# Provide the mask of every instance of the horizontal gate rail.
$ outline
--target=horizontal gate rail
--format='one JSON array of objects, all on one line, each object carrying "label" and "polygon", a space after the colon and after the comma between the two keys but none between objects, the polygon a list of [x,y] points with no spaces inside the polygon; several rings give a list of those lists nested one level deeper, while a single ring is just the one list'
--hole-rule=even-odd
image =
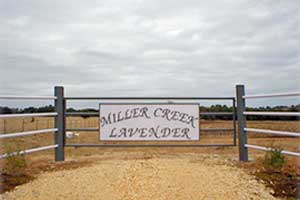
[{"label": "horizontal gate rail", "polygon": [[55,96],[16,96],[4,95],[0,95],[0,99],[16,99],[16,100],[20,99],[25,100],[54,100],[58,98]]},{"label": "horizontal gate rail", "polygon": [[224,131],[234,131],[234,129],[230,128],[203,128],[199,130],[202,131],[209,131],[213,132]]},{"label": "horizontal gate rail", "polygon": [[99,128],[67,128],[66,131],[99,131]]},{"label": "horizontal gate rail", "polygon": [[[67,111],[66,116],[99,116],[99,112],[68,112]],[[234,115],[234,113],[232,112],[200,112],[199,115],[202,116],[209,116],[226,115]]]},{"label": "horizontal gate rail", "polygon": [[268,130],[264,129],[247,128],[246,128],[244,130],[249,132],[253,132],[264,133],[269,134],[280,135],[285,136],[300,137],[300,133],[293,132],[281,131]]},{"label": "horizontal gate rail", "polygon": [[258,115],[273,116],[300,116],[300,112],[243,112],[244,115]]},{"label": "horizontal gate rail", "polygon": [[58,113],[54,112],[50,113],[51,112],[47,113],[34,113],[18,114],[2,114],[1,113],[0,118],[9,118],[24,117],[31,117],[46,116],[57,116]]},{"label": "horizontal gate rail", "polygon": [[117,147],[121,148],[126,147],[164,147],[231,147],[235,145],[231,144],[85,144],[79,143],[81,144],[75,143],[65,144],[66,147]]},{"label": "horizontal gate rail", "polygon": [[4,134],[0,134],[0,139],[7,138],[11,138],[15,137],[24,136],[38,134],[42,134],[52,132],[54,132],[58,130],[57,128],[53,128],[51,129],[44,129],[40,130],[28,131],[24,132],[12,133]]},{"label": "horizontal gate rail", "polygon": [[235,98],[233,97],[65,97],[65,100],[232,100]]},{"label": "horizontal gate rail", "polygon": [[289,93],[284,93],[268,94],[252,95],[247,95],[243,96],[244,99],[248,99],[261,98],[265,98],[280,97],[287,97],[300,96],[300,92],[293,92]]},{"label": "horizontal gate rail", "polygon": [[[222,131],[234,131],[234,129],[230,128],[202,128],[204,129],[200,129],[200,131],[209,131],[213,132]],[[99,128],[67,128],[66,131],[99,131]]]},{"label": "horizontal gate rail", "polygon": [[[99,112],[67,112],[66,115],[69,116],[99,116]],[[220,115],[232,115],[235,113],[231,112],[200,112],[199,114],[200,116],[209,115],[207,116],[211,115],[213,116]]]},{"label": "horizontal gate rail", "polygon": [[232,112],[201,112],[199,113],[200,117],[202,115],[208,116],[213,115],[211,116],[216,116],[219,115],[217,116],[222,115],[234,115],[234,113]]},{"label": "horizontal gate rail", "polygon": [[[275,149],[270,148],[266,147],[258,146],[257,145],[245,144],[245,147],[249,148],[258,149],[256,150],[270,151],[274,151]],[[280,152],[283,154],[294,156],[300,156],[300,152],[298,153],[299,152],[294,152],[283,150]]]},{"label": "horizontal gate rail", "polygon": [[99,112],[66,112],[66,116],[99,116]]},{"label": "horizontal gate rail", "polygon": [[0,159],[5,158],[9,156],[12,156],[20,154],[26,154],[40,151],[45,150],[57,148],[59,146],[56,144],[54,145],[52,145],[40,147],[29,149],[18,152],[14,152],[0,155]]}]

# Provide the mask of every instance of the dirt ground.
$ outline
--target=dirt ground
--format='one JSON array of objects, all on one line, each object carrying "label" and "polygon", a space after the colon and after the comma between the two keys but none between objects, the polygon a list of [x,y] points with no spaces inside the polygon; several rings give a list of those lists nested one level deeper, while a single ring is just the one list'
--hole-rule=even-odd
[{"label": "dirt ground", "polygon": [[43,199],[120,199],[136,199],[140,200],[161,199],[193,199],[197,200],[226,199],[276,199],[269,193],[272,193],[271,189],[267,189],[264,184],[258,181],[243,170],[235,166],[235,161],[228,157],[214,154],[178,153],[169,154],[165,153],[145,152],[131,152],[127,153],[119,152],[107,152],[102,155],[87,157],[95,161],[91,164],[76,169],[68,170],[62,170],[40,174],[36,179],[26,184],[16,187],[16,189],[1,196],[4,199],[24,199],[28,200]]},{"label": "dirt ground", "polygon": [[[53,162],[53,149],[26,155],[28,173],[33,177],[28,183],[18,186],[13,190],[0,196],[3,199],[274,199],[270,193],[274,193],[271,188],[266,188],[266,184],[239,165],[237,147],[195,148],[101,148],[79,148],[67,147],[65,152],[67,161],[62,164]],[[52,119],[46,118],[38,118],[36,119],[25,119],[5,121],[0,121],[1,133],[8,133],[46,128],[50,128],[54,125]],[[282,137],[272,137],[259,134],[251,134],[248,141],[250,144],[281,147],[291,151],[300,151],[300,138]],[[32,148],[45,145],[53,144],[53,134],[37,135],[15,139],[3,139],[0,149],[0,153],[5,152],[7,146],[18,144],[18,148]],[[248,126],[250,127],[300,132],[300,122],[249,121]],[[233,132],[202,132],[200,144],[224,143],[229,144],[233,142]],[[67,143],[96,143],[100,144],[97,132],[78,132],[79,136],[72,139],[67,139]],[[78,117],[68,119],[67,124],[68,128],[83,127],[97,127],[97,118],[91,118],[83,119]],[[201,121],[201,128],[230,128],[233,124],[229,121]],[[264,156],[264,152],[255,150],[249,150],[249,156],[252,164]],[[288,157],[288,164],[300,168],[300,160],[293,157]]]}]

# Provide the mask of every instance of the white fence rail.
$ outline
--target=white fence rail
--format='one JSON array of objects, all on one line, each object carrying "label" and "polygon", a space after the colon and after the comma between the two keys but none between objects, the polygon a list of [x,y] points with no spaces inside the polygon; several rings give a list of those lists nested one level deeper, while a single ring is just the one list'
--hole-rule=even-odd
[{"label": "white fence rail", "polygon": [[[274,151],[275,149],[270,148],[266,147],[258,146],[257,145],[245,144],[245,147],[249,148],[258,149],[256,150],[270,151]],[[299,152],[294,152],[283,150],[280,152],[283,154],[294,156],[300,156],[300,152],[298,153]]]},{"label": "white fence rail", "polygon": [[22,132],[14,133],[4,134],[0,134],[0,139],[6,138],[10,138],[24,136],[32,135],[37,134],[42,134],[52,132],[58,131],[58,129],[57,128],[53,128],[51,129],[46,129],[38,130],[30,131]]},{"label": "white fence rail", "polygon": [[244,95],[243,98],[246,99],[264,98],[282,97],[287,97],[300,96],[300,92],[292,92],[288,93],[281,93],[267,94],[251,95]]},{"label": "white fence rail", "polygon": [[52,145],[40,147],[29,149],[18,152],[7,153],[5,154],[0,155],[0,159],[5,158],[9,156],[12,156],[20,154],[26,154],[40,151],[45,150],[57,148],[59,146],[56,144],[54,145]]},{"label": "white fence rail", "polygon": [[257,115],[272,116],[300,116],[300,112],[243,112],[245,116],[246,115]]},{"label": "white fence rail", "polygon": [[293,132],[281,131],[268,130],[264,129],[247,128],[245,128],[243,129],[246,131],[251,132],[264,133],[269,134],[280,135],[285,136],[300,137],[300,133]]},{"label": "white fence rail", "polygon": [[43,117],[48,116],[55,116],[59,113],[54,112],[50,113],[51,112],[47,113],[34,113],[18,114],[2,114],[1,113],[0,118],[9,118],[24,117],[34,117],[45,116]]},{"label": "white fence rail", "polygon": [[58,98],[55,96],[18,96],[4,95],[0,95],[0,99],[14,99],[19,100],[17,99],[28,100],[54,100]]}]

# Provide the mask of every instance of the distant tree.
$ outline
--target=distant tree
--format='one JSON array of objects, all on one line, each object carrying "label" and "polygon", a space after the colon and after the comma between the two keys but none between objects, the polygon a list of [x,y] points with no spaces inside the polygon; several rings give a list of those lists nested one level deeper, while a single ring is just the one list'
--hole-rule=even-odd
[{"label": "distant tree", "polygon": [[[29,107],[21,109],[17,108],[1,107],[0,105],[0,113],[2,114],[21,113],[27,113],[50,112],[54,112],[55,110],[54,106],[50,105],[46,105],[48,106],[38,107]],[[264,107],[247,107],[246,109],[247,111],[251,111],[274,112],[300,112],[300,104],[296,105],[286,106],[278,106],[272,107],[268,106]],[[233,112],[233,107],[228,107],[227,105],[215,104],[217,105],[205,106],[200,106],[200,112]],[[300,117],[294,116],[247,116],[248,121],[249,120],[300,120]],[[232,115],[203,115],[200,119],[213,120],[217,119],[224,120],[232,120]],[[93,108],[77,109],[71,108],[67,108],[67,112],[98,112],[98,110]]]},{"label": "distant tree", "polygon": [[43,107],[39,107],[37,110],[37,112],[54,112],[55,110],[54,106],[50,105]]},{"label": "distant tree", "polygon": [[67,108],[67,112],[76,112],[77,110],[73,108]]},{"label": "distant tree", "polygon": [[3,114],[12,114],[13,113],[13,109],[12,109],[8,107],[0,107],[0,113]]}]

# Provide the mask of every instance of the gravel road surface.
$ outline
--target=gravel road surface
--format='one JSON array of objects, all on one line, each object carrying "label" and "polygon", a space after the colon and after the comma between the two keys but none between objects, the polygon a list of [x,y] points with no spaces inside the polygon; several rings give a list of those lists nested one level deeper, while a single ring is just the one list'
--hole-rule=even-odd
[{"label": "gravel road surface", "polygon": [[258,182],[255,178],[247,174],[241,169],[234,166],[228,159],[215,155],[191,154],[192,153],[184,154],[159,156],[147,155],[136,152],[131,154],[119,153],[110,153],[95,157],[95,163],[91,166],[82,167],[77,169],[67,170],[45,173],[40,175],[33,181],[23,185],[19,186],[14,190],[0,196],[0,199],[36,200],[39,199],[90,200],[94,199],[101,200],[168,200],[173,199],[184,200],[188,199],[195,200],[240,199],[238,200],[249,199],[259,199],[270,200],[275,198],[270,195],[271,190],[266,188],[263,184]]}]

